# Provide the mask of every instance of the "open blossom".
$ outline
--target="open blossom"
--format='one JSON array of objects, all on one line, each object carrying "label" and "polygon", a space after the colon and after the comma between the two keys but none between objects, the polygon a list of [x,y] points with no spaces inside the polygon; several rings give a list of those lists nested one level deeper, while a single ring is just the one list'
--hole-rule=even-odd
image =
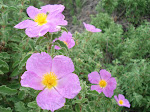
[{"label": "open blossom", "polygon": [[62,14],[62,10],[63,11],[65,7],[62,5],[45,5],[47,6],[42,6],[41,9],[38,9],[32,6],[30,6],[27,8],[27,12],[28,16],[33,20],[30,20],[28,19],[21,22],[15,26],[15,28],[22,29],[26,29],[25,32],[29,37],[37,37],[45,35],[47,32],[51,32],[50,33],[59,31],[57,27],[61,25],[67,25],[67,21],[63,19],[66,17]]},{"label": "open blossom", "polygon": [[91,90],[95,90],[100,93],[103,92],[106,97],[110,97],[110,99],[113,95],[113,92],[116,88],[117,83],[115,79],[116,78],[111,77],[111,74],[107,71],[103,69],[104,70],[100,70],[100,74],[97,72],[96,71],[89,74],[88,75],[88,79],[92,84],[96,84],[91,86]]},{"label": "open blossom", "polygon": [[65,102],[65,98],[71,99],[75,97],[80,91],[81,89],[79,79],[77,75],[71,72],[75,71],[74,70],[74,66],[73,63],[71,59],[65,56],[61,55],[56,56],[52,59],[50,55],[44,52],[40,53],[36,53],[32,54],[30,58],[27,60],[26,67],[27,71],[25,71],[23,75],[21,77],[21,85],[25,87],[29,87],[34,89],[37,90],[42,90],[38,95],[36,99],[38,106],[39,106],[43,109],[54,111],[64,106]]},{"label": "open blossom", "polygon": [[125,99],[124,95],[120,94],[118,95],[118,99],[116,95],[114,97],[119,106],[124,106],[130,108],[130,104],[128,100],[126,99]]},{"label": "open blossom", "polygon": [[[71,33],[70,32],[66,33],[68,32],[63,32],[61,36],[53,41],[59,40],[62,41],[66,44],[69,49],[72,48],[75,44],[75,42],[73,38]],[[62,49],[60,47],[55,45],[55,49]]]},{"label": "open blossom", "polygon": [[101,32],[101,30],[92,25],[88,24],[87,25],[84,21],[83,23],[87,31],[92,32]]}]

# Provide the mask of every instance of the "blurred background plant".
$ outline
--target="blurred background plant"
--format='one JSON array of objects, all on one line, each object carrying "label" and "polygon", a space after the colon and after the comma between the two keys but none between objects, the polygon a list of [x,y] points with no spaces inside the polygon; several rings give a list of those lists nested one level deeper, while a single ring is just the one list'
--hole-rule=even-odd
[{"label": "blurred background plant", "polygon": [[[92,34],[86,31],[82,31],[82,33],[75,32],[73,36],[76,42],[75,47],[68,51],[65,55],[69,56],[73,60],[75,67],[75,73],[79,76],[82,88],[82,90],[76,98],[69,101],[68,99],[64,107],[55,112],[95,112],[99,111],[103,112],[107,111],[108,112],[146,112],[150,111],[150,38],[150,16],[149,18],[150,13],[149,0],[136,0],[138,1],[130,0],[101,0],[97,6],[97,16],[91,16],[91,24],[95,25],[98,28],[102,29],[102,33],[96,33]],[[2,0],[0,3],[0,15],[1,19],[0,24],[0,112],[49,112],[46,110],[41,110],[37,105],[35,100],[39,91],[28,88],[21,87],[20,82],[20,77],[25,70],[25,64],[27,60],[33,52],[43,52],[46,48],[45,43],[47,40],[42,37],[32,39],[26,36],[24,30],[18,30],[13,27],[21,21],[29,18],[26,13],[27,7],[32,5],[38,8],[46,4],[38,0]],[[131,108],[129,109],[118,106],[114,99],[105,98],[103,94],[99,94],[95,91],[90,91],[90,85],[87,75],[93,71],[98,71],[101,69],[105,69],[111,72],[112,76],[116,78],[118,84],[117,88],[114,92],[115,95],[119,94],[124,94],[131,104]],[[78,23],[77,22],[76,14],[80,13],[83,6],[87,0],[63,0],[64,5],[70,10],[70,14],[74,19],[74,24]],[[66,49],[55,51],[58,55],[64,53]],[[56,34],[54,35],[58,36],[61,34]]]}]

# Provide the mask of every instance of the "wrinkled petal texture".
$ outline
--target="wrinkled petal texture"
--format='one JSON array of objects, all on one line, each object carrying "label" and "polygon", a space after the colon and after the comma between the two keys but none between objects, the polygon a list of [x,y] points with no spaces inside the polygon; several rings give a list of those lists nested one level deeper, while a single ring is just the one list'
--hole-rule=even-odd
[{"label": "wrinkled petal texture", "polygon": [[33,72],[28,71],[24,72],[24,73],[21,77],[21,86],[28,87],[30,87],[36,90],[43,90],[44,86],[41,84],[42,78]]},{"label": "wrinkled petal texture", "polygon": [[111,91],[111,87],[105,86],[107,87],[103,88],[103,92],[105,96],[111,98],[112,97],[114,93],[112,89]]},{"label": "wrinkled petal texture", "polygon": [[36,53],[32,54],[30,58],[27,60],[26,67],[27,71],[31,71],[35,73],[39,76],[41,77],[45,74],[50,72],[52,67],[52,59],[49,54],[48,54],[44,52],[43,51],[40,55],[40,53]]},{"label": "wrinkled petal texture", "polygon": [[13,27],[20,29],[28,28],[32,26],[36,26],[37,25],[36,22],[35,22],[31,20],[25,20],[21,22],[15,26]]},{"label": "wrinkled petal texture", "polygon": [[63,12],[64,8],[65,9],[64,5],[60,5],[54,4],[56,5],[46,5],[41,7],[42,11],[43,10],[46,14],[47,12],[56,14],[57,13]]},{"label": "wrinkled petal texture", "polygon": [[100,78],[100,77],[99,73],[95,71],[96,72],[90,72],[92,73],[88,74],[88,80],[91,82],[89,83],[95,84],[99,84]]},{"label": "wrinkled petal texture", "polygon": [[34,19],[37,14],[41,12],[40,11],[39,9],[34,7],[35,6],[29,6],[27,9],[27,13],[30,18],[33,19]]},{"label": "wrinkled petal texture", "polygon": [[101,30],[97,28],[95,28],[95,26],[88,24],[87,25],[84,21],[83,23],[87,31],[94,32],[101,32]]},{"label": "wrinkled petal texture", "polygon": [[49,27],[47,25],[43,25],[41,26],[37,26],[33,27],[35,26],[27,28],[25,31],[28,36],[32,38],[33,37],[37,37],[45,35],[49,30]]},{"label": "wrinkled petal texture", "polygon": [[117,103],[119,100],[116,95],[114,97]]},{"label": "wrinkled petal texture", "polygon": [[106,81],[110,79],[111,78],[111,74],[107,71],[105,69],[101,69],[103,70],[100,70],[100,76],[102,80],[106,80]]},{"label": "wrinkled petal texture", "polygon": [[56,86],[56,90],[64,97],[70,99],[74,98],[79,92],[80,92],[81,88],[78,76],[76,74],[70,73],[72,74],[67,74],[69,75],[65,76],[58,81],[58,85]]},{"label": "wrinkled petal texture", "polygon": [[55,56],[53,59],[52,66],[52,72],[54,72],[57,76],[57,78],[60,78],[73,72],[74,70],[74,65],[71,59],[68,57],[61,55],[57,55],[59,56]]},{"label": "wrinkled petal texture", "polygon": [[36,99],[38,106],[40,106],[42,109],[51,110],[52,112],[64,106],[65,102],[65,98],[60,95],[55,89],[49,89],[51,90],[48,89],[44,89],[43,91],[39,93]]},{"label": "wrinkled petal texture", "polygon": [[91,88],[91,90],[95,90],[100,93],[103,91],[102,88],[101,89],[99,85],[92,85]]}]

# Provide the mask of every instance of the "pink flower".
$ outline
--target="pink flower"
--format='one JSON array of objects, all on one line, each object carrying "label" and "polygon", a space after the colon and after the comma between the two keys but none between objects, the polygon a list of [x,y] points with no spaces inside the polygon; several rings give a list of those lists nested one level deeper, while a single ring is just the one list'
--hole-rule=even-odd
[{"label": "pink flower", "polygon": [[120,94],[118,95],[118,99],[116,95],[114,97],[117,102],[119,106],[124,106],[130,108],[130,104],[128,100],[126,99],[125,99],[124,95]]},{"label": "pink flower", "polygon": [[38,95],[36,99],[38,106],[39,106],[43,109],[54,111],[64,106],[65,102],[65,98],[71,99],[75,97],[80,91],[81,89],[79,79],[77,75],[71,72],[75,71],[74,70],[74,66],[73,63],[71,59],[65,56],[61,55],[56,56],[52,59],[50,55],[44,52],[40,53],[36,53],[32,54],[30,58],[27,60],[26,67],[27,71],[25,71],[23,75],[21,77],[21,85],[25,87],[29,87],[34,89],[37,90],[42,90]]},{"label": "pink flower", "polygon": [[100,93],[102,92],[104,93],[106,97],[110,97],[110,99],[113,95],[113,92],[116,88],[117,83],[115,79],[116,78],[111,77],[111,75],[108,71],[104,70],[100,70],[100,74],[97,72],[96,71],[89,74],[88,75],[88,79],[92,84],[96,84],[91,86],[91,90],[95,90]]},{"label": "pink flower", "polygon": [[[69,49],[73,47],[75,45],[75,41],[74,41],[71,33],[70,32],[66,33],[68,32],[63,32],[61,36],[62,37],[58,37],[60,38],[54,40],[54,41],[58,40],[62,41],[66,44]],[[62,49],[60,47],[55,45],[55,49]]]},{"label": "pink flower", "polygon": [[83,23],[87,31],[92,32],[101,32],[101,30],[92,25],[88,24],[87,25],[84,21]]},{"label": "pink flower", "polygon": [[63,19],[65,18],[63,14],[62,15],[62,11],[63,11],[65,7],[62,5],[45,5],[47,6],[42,6],[41,9],[38,9],[32,6],[30,6],[27,8],[27,12],[28,16],[33,20],[30,20],[28,19],[21,22],[15,26],[15,28],[22,29],[26,29],[25,32],[29,37],[37,37],[45,35],[48,32],[55,32],[60,31],[57,28],[57,26],[62,25],[67,25],[67,21]]}]

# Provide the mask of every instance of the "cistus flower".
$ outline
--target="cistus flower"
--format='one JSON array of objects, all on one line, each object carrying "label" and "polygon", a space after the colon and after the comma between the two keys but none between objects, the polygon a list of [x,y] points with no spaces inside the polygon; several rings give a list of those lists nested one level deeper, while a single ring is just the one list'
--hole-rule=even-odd
[{"label": "cistus flower", "polygon": [[29,37],[37,37],[45,35],[47,32],[51,32],[50,33],[59,31],[57,27],[63,25],[67,25],[67,21],[63,19],[66,17],[62,14],[62,10],[63,11],[65,7],[62,5],[45,5],[47,6],[42,6],[41,9],[38,9],[32,6],[30,6],[27,8],[27,12],[28,16],[33,20],[30,20],[28,19],[21,22],[15,26],[13,27],[20,29],[26,29],[25,32]]},{"label": "cistus flower", "polygon": [[120,94],[118,95],[118,99],[116,95],[114,97],[119,106],[124,106],[130,108],[130,104],[128,100],[126,99],[125,99],[124,95]]},{"label": "cistus flower", "polygon": [[[73,38],[71,33],[70,32],[66,33],[68,32],[63,32],[61,36],[60,37],[55,39],[54,42],[57,40],[63,41],[65,43],[63,44],[67,44],[66,45],[69,49],[73,47],[75,44],[75,42]],[[55,45],[55,49],[57,49],[57,50],[62,48],[58,47],[60,46]]]},{"label": "cistus flower", "polygon": [[96,72],[90,72],[92,73],[88,74],[88,79],[92,84],[96,84],[91,86],[91,90],[95,90],[100,93],[103,92],[106,97],[110,97],[110,99],[113,95],[113,92],[116,88],[117,83],[115,78],[111,77],[111,74],[107,71],[103,69],[104,70],[100,70],[100,75],[99,73],[95,71]]},{"label": "cistus flower", "polygon": [[92,25],[88,24],[87,25],[84,21],[83,23],[87,31],[92,32],[101,32],[101,30]]},{"label": "cistus flower", "polygon": [[56,56],[52,59],[50,55],[44,52],[40,53],[36,53],[32,54],[30,58],[27,60],[26,67],[27,71],[25,71],[23,75],[21,77],[21,85],[25,87],[29,87],[34,89],[37,90],[42,90],[38,95],[36,99],[38,106],[42,108],[43,109],[54,111],[64,106],[65,102],[65,98],[71,99],[75,97],[79,92],[81,89],[79,79],[77,75],[71,72],[75,71],[74,70],[74,65],[71,59],[65,56],[61,55]]}]

